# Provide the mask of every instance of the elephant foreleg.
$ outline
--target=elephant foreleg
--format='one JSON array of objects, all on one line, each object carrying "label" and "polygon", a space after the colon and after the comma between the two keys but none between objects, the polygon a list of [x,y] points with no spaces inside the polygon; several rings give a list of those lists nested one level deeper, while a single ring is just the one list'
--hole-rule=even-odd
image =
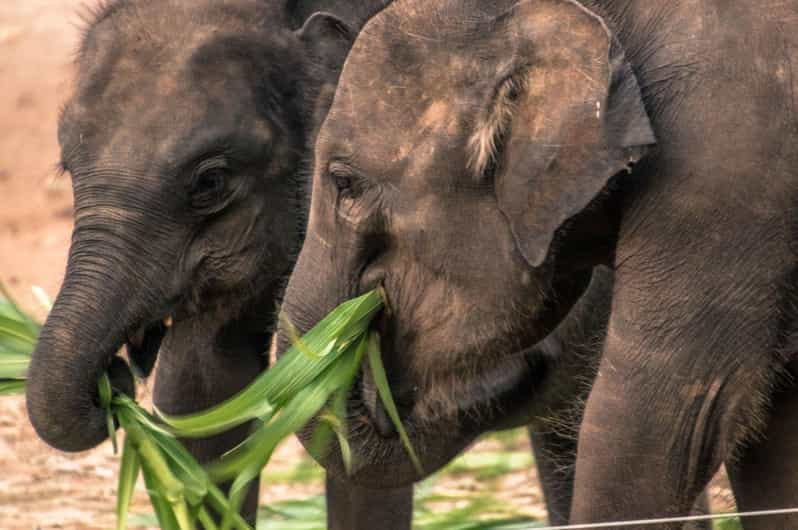
[{"label": "elephant foreleg", "polygon": [[[761,436],[744,446],[734,459],[727,460],[727,468],[732,484],[738,509],[742,511],[751,511],[792,508],[798,507],[798,431],[798,387],[793,383],[787,387],[775,392],[771,401],[770,418]],[[798,514],[777,516],[755,517],[742,520],[744,530],[792,530],[798,527]],[[792,374],[798,373],[798,366],[792,365]]]},{"label": "elephant foreleg", "polygon": [[529,434],[539,479],[543,493],[550,525],[564,525],[568,523],[573,493],[573,485],[576,454],[576,439],[572,436],[562,435],[552,430],[545,431],[530,425]]},{"label": "elephant foreleg", "polygon": [[[529,426],[529,434],[535,458],[537,472],[543,493],[550,525],[565,525],[569,523],[573,493],[577,448],[576,437],[562,434],[552,430],[544,431],[534,426]],[[702,492],[695,504],[692,513],[697,514],[710,514],[709,502],[706,492]],[[686,526],[684,530],[709,530],[713,527],[710,521],[693,522]]]},{"label": "elephant foreleg", "polygon": [[328,530],[410,530],[412,521],[413,499],[413,485],[395,489],[375,490],[366,489],[355,486],[342,479],[333,478],[328,476],[326,482],[326,490]]},{"label": "elephant foreleg", "polygon": [[[720,466],[761,425],[763,396],[768,395],[774,371],[771,354],[776,333],[760,322],[752,325],[750,316],[770,314],[768,305],[779,296],[765,284],[749,288],[760,289],[755,299],[748,294],[753,291],[727,290],[722,275],[658,276],[656,284],[637,277],[627,278],[617,273],[613,308],[599,371],[587,404],[580,432],[571,523],[589,523],[686,516],[700,493]],[[683,524],[664,524],[656,528],[677,530]],[[757,277],[747,272],[738,275],[747,278]],[[712,299],[701,295],[713,292]],[[670,303],[671,311],[662,311]]]}]

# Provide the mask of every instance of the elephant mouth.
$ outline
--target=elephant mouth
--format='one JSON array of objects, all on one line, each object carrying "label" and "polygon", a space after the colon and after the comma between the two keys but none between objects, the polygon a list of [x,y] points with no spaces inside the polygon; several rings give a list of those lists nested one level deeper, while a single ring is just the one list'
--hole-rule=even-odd
[{"label": "elephant mouth", "polygon": [[[444,391],[430,397],[429,392],[411,385],[412,392],[402,392],[403,384],[390,385],[401,422],[412,444],[419,453],[425,475],[419,475],[411,465],[403,444],[378,394],[367,365],[362,368],[351,390],[348,405],[349,434],[354,464],[350,479],[365,486],[382,487],[393,487],[418,480],[440,468],[482,433],[495,428],[509,428],[525,424],[525,410],[536,397],[545,379],[546,369],[541,359],[530,352],[518,352],[464,385]],[[326,463],[335,474],[343,472],[338,458],[334,457]]]},{"label": "elephant mouth", "polygon": [[169,316],[161,320],[153,321],[149,323],[132,329],[128,332],[125,344],[131,366],[136,376],[141,377],[146,377],[152,372],[162,343],[169,329],[172,325],[172,317]]}]

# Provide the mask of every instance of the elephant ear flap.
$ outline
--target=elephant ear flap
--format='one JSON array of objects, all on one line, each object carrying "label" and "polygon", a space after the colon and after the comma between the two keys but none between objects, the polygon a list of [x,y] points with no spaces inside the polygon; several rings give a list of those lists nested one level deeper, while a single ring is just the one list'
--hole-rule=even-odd
[{"label": "elephant ear flap", "polygon": [[614,140],[616,146],[629,151],[629,155],[638,154],[633,163],[640,159],[647,149],[656,143],[656,138],[643,102],[637,79],[630,65],[620,44],[616,39],[612,37],[610,50],[611,82],[608,90],[607,107],[605,118],[607,133],[608,137]]},{"label": "elephant ear flap", "polygon": [[331,13],[323,12],[316,12],[310,16],[296,33],[300,41],[304,44],[317,66],[337,73],[342,66],[356,36],[356,31],[341,19]]},{"label": "elephant ear flap", "polygon": [[[509,16],[533,59],[530,66],[520,70],[515,78],[509,79],[510,89],[498,91],[494,107],[486,121],[499,131],[490,142],[502,148],[501,157],[497,153],[495,182],[498,204],[509,223],[518,248],[527,262],[536,268],[545,261],[557,229],[588,206],[602,191],[612,177],[640,160],[656,140],[644,106],[637,81],[620,45],[600,18],[573,0],[546,0],[524,4]],[[475,138],[490,137],[479,130]]]}]

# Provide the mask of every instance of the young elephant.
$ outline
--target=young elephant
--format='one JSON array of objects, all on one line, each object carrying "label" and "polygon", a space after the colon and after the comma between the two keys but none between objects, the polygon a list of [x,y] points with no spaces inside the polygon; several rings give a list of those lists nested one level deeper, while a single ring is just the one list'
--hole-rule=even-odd
[{"label": "young elephant", "polygon": [[[590,269],[603,262],[616,270],[606,343],[580,431],[572,523],[684,515],[721,462],[727,462],[740,509],[780,508],[798,505],[798,470],[791,452],[798,440],[798,392],[790,385],[775,392],[798,352],[798,215],[798,122],[791,110],[798,79],[790,75],[798,44],[798,5],[795,1],[677,0],[665,3],[646,0],[496,0],[397,0],[365,26],[349,55],[332,106],[317,141],[308,232],[283,307],[304,330],[343,299],[382,284],[390,306],[379,321],[384,359],[403,420],[427,470],[435,469],[514,406],[494,392],[515,384],[517,367],[509,353],[529,347],[550,332],[584,290]],[[398,438],[383,427],[385,412],[368,398],[370,383],[366,377],[350,402],[352,412],[372,419],[352,433],[357,482],[373,487],[395,487],[417,478]],[[796,515],[746,520],[746,529],[798,528]],[[333,454],[323,465],[337,471],[341,463]],[[503,374],[505,381],[486,383],[485,374]]]},{"label": "young elephant", "polygon": [[[163,343],[154,399],[159,408],[174,414],[202,410],[232,395],[268,366],[266,354],[280,294],[301,242],[305,206],[304,173],[318,122],[326,110],[354,30],[385,4],[385,0],[295,2],[239,0],[222,4],[211,0],[119,1],[109,2],[92,17],[79,50],[76,91],[65,107],[58,126],[63,168],[71,174],[75,198],[75,227],[64,284],[45,325],[31,363],[27,398],[30,419],[43,440],[64,451],[88,450],[108,435],[96,398],[98,376],[110,366],[116,387],[132,392],[129,373],[114,354],[125,343],[131,360],[148,374]],[[412,487],[376,494],[346,484],[330,508],[332,528],[369,528],[370,515],[361,508],[366,505],[387,517],[386,528],[408,529]],[[234,447],[248,432],[244,427],[206,440],[185,441],[199,461],[207,461]],[[253,519],[257,499],[254,487],[245,511]],[[342,18],[322,13],[310,14],[325,8]]]}]

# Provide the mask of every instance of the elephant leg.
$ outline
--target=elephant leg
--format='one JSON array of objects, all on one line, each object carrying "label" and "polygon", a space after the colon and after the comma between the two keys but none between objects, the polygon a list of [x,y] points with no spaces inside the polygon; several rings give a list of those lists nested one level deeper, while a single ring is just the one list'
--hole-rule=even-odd
[{"label": "elephant leg", "polygon": [[413,485],[395,489],[374,490],[358,487],[341,479],[328,476],[326,480],[327,524],[328,530],[410,530],[412,522],[413,500]]},{"label": "elephant leg", "polygon": [[[703,515],[711,513],[711,510],[708,496],[705,490],[700,494],[695,503],[691,514],[696,515]],[[712,530],[713,526],[712,521],[694,521],[696,522],[691,522],[685,525],[685,530]]]},{"label": "elephant leg", "polygon": [[537,471],[544,497],[550,525],[564,525],[568,523],[573,493],[574,472],[577,450],[577,442],[574,437],[560,434],[555,431],[539,429],[531,425],[528,430],[536,465]]},{"label": "elephant leg", "polygon": [[[715,422],[713,408],[723,409],[721,396],[699,398],[685,404],[685,410],[675,411],[659,403],[664,399],[662,395],[624,386],[622,378],[602,375],[611,368],[604,363],[588,403],[580,433],[571,522],[580,524],[682,516],[690,514],[693,506],[726,455],[717,433],[720,428]],[[673,523],[652,527],[661,530],[679,530],[685,525]],[[644,403],[648,404],[644,411],[640,406]]]},{"label": "elephant leg", "polygon": [[[573,495],[574,478],[577,450],[577,441],[573,436],[563,435],[551,430],[547,431],[539,430],[534,425],[529,427],[529,434],[539,478],[543,492],[548,515],[548,524],[554,526],[568,524]],[[698,498],[693,509],[692,514],[706,514],[710,513],[708,497],[705,490]],[[709,521],[692,522],[685,526],[685,530],[711,530],[713,524]]]},{"label": "elephant leg", "polygon": [[[691,262],[692,256],[680,257],[689,271],[684,273],[670,261],[668,271],[656,271],[634,262],[635,255],[618,271],[607,336],[598,374],[588,400],[580,429],[571,522],[581,524],[683,516],[689,514],[697,498],[722,463],[761,427],[766,399],[778,369],[772,351],[780,333],[755,317],[771,314],[780,297],[776,282],[755,284],[759,278],[751,271],[725,271],[726,275],[694,273],[702,265]],[[730,288],[727,278],[746,277],[746,289]],[[683,528],[682,523],[656,525],[659,530]]]},{"label": "elephant leg", "polygon": [[[735,457],[727,461],[727,468],[739,511],[750,511],[791,508],[798,506],[798,459],[795,454],[798,447],[798,386],[792,384],[775,392],[771,401],[770,418],[761,436],[744,446]],[[742,520],[745,530],[792,530],[798,528],[798,514],[750,518]],[[792,366],[792,373],[796,373],[798,366]]]},{"label": "elephant leg", "polygon": [[[267,367],[267,358],[260,353],[262,340],[254,340],[251,347],[242,341],[233,345],[222,346],[215,338],[206,337],[207,329],[203,329],[201,323],[190,322],[176,323],[161,350],[154,388],[153,401],[158,408],[169,414],[187,414],[206,409],[227,399],[243,388]],[[243,441],[251,431],[251,426],[247,424],[205,439],[180,439],[185,447],[202,465],[217,458]],[[240,513],[254,526],[257,514],[259,478],[251,484]],[[229,485],[221,485],[225,492]]]}]

